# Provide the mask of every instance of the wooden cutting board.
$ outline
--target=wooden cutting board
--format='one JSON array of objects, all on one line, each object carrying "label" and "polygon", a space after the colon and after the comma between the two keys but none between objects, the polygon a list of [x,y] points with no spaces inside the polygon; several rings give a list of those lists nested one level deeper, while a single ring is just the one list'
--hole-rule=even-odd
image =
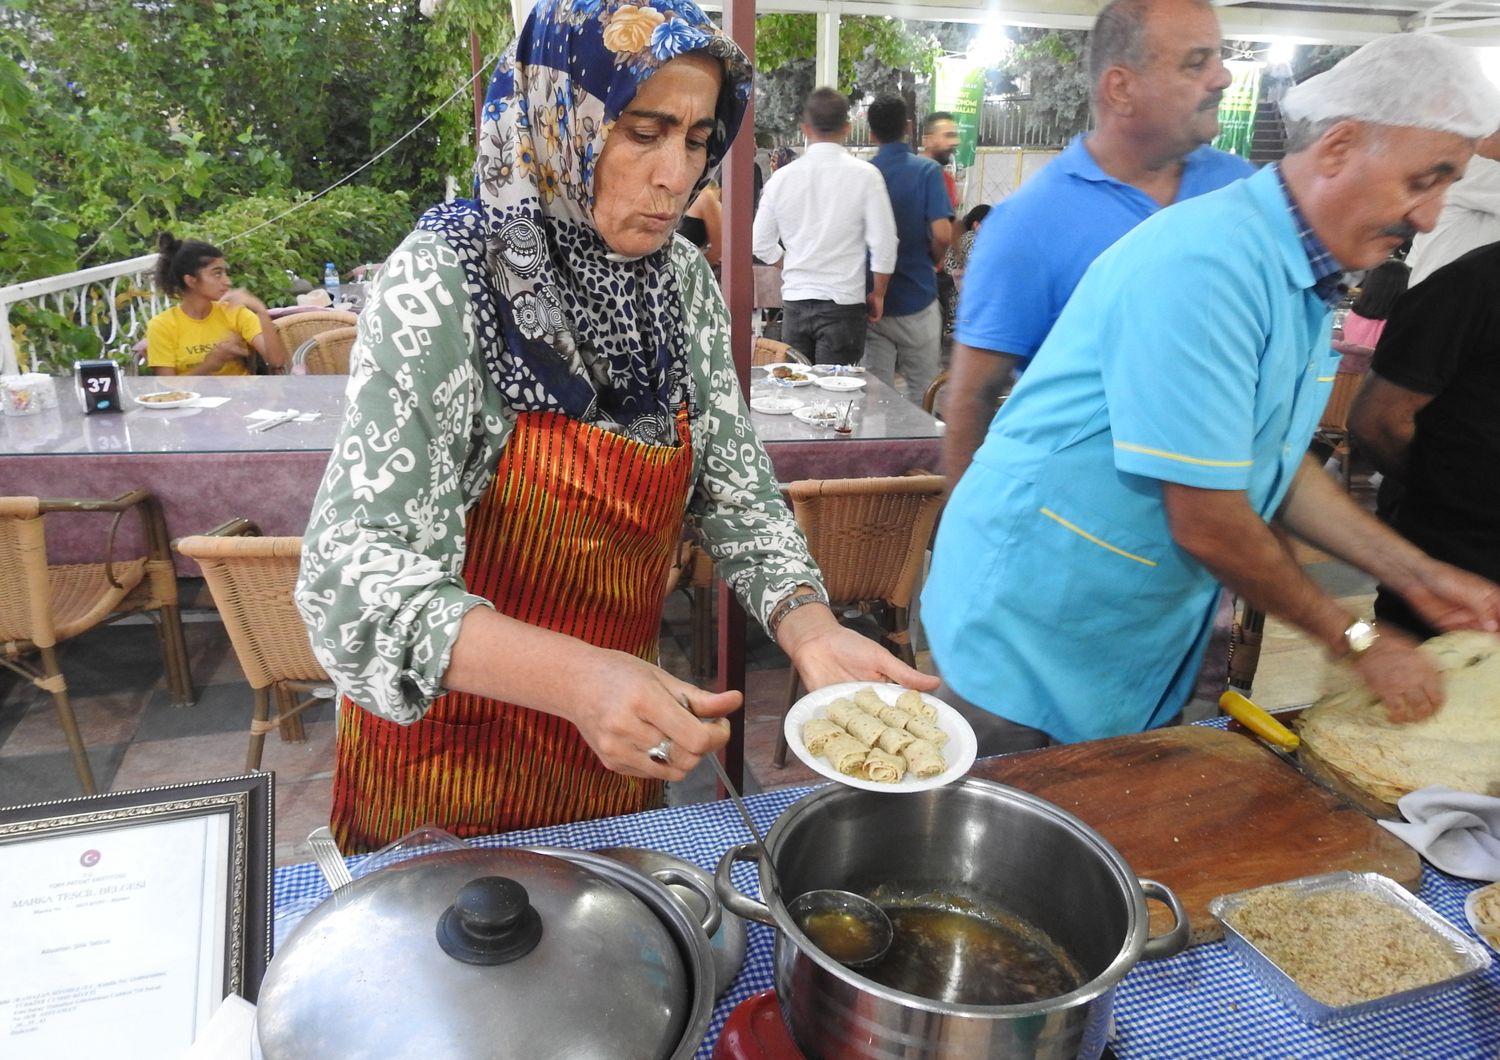
[{"label": "wooden cutting board", "polygon": [[[1073,814],[1105,836],[1138,875],[1171,887],[1188,911],[1192,945],[1223,937],[1219,923],[1208,913],[1209,902],[1218,895],[1303,876],[1341,870],[1379,872],[1415,891],[1420,878],[1420,859],[1414,851],[1362,813],[1316,785],[1248,736],[1200,726],[1180,726],[1139,734],[981,760],[970,773],[1033,793]],[[1151,902],[1152,934],[1159,934],[1170,926],[1170,913],[1159,903]]]}]

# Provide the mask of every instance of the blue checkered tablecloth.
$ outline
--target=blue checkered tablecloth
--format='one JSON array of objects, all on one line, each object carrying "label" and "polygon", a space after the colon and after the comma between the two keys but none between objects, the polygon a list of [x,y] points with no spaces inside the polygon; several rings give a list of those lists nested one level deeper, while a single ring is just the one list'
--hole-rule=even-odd
[{"label": "blue checkered tablecloth", "polygon": [[[1486,1058],[1500,1056],[1500,964],[1443,996],[1322,1028],[1306,1024],[1262,988],[1224,944],[1198,945],[1169,960],[1139,962],[1117,989],[1113,1050],[1119,1058],[1301,1058]],[[750,838],[730,802],[711,802],[473,840],[479,847],[540,845],[584,849],[625,845],[667,851],[713,872],[724,851]],[[719,1001],[698,1057],[707,1059],[734,1005],[773,984],[773,930],[749,923],[747,957],[740,976]],[[308,864],[278,868],[274,881],[278,941],[301,914],[330,893],[315,866]],[[1462,912],[1465,896],[1479,885],[1424,866],[1419,897],[1463,932],[1472,935]],[[811,789],[797,788],[751,796],[746,800],[759,827],[766,830],[787,807]],[[735,883],[745,894],[758,894],[751,863],[735,866]],[[357,875],[360,857],[348,860]]]}]

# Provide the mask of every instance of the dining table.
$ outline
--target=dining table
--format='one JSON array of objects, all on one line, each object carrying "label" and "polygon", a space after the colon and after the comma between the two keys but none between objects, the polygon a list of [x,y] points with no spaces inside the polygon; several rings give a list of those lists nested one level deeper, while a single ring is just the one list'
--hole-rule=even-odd
[{"label": "dining table", "polygon": [[[193,378],[188,382],[126,376],[122,412],[84,415],[64,380],[58,380],[59,402],[32,415],[0,417],[0,495],[110,499],[132,489],[145,489],[160,498],[171,537],[202,533],[235,516],[253,520],[266,535],[300,535],[304,530],[342,419],[348,378],[330,375],[272,375]],[[848,436],[810,426],[788,415],[750,414],[753,428],[764,443],[779,480],[891,475],[937,466],[943,425],[880,381],[870,376],[856,392],[832,394],[813,387],[813,391],[855,406],[857,426]],[[87,515],[49,521],[47,545],[51,563],[96,562],[102,553],[108,517]],[[219,405],[162,407],[139,402],[139,396],[180,387]],[[128,520],[121,523],[116,555],[141,547],[138,529]],[[298,410],[301,418],[256,432],[257,414]],[[196,564],[177,556],[179,574],[197,575]],[[752,380],[751,397],[769,385],[758,371]]]},{"label": "dining table", "polygon": [[[1436,996],[1327,1025],[1307,1023],[1269,992],[1222,940],[1193,945],[1172,958],[1138,962],[1118,985],[1108,1048],[1121,1060],[1293,1057],[1302,1058],[1382,1058],[1398,1057],[1491,1060],[1500,1052],[1500,963]],[[621,846],[650,848],[683,858],[712,873],[727,850],[750,840],[744,824],[730,801],[711,801],[623,816],[470,839],[481,847],[537,846],[588,850]],[[709,1030],[696,1056],[708,1059],[730,1013],[740,1002],[773,986],[774,929],[750,922],[745,962],[738,976],[718,1000]],[[278,867],[273,878],[275,935],[283,940],[305,913],[329,895],[329,889],[314,864],[297,864]],[[1417,897],[1460,931],[1477,938],[1463,916],[1464,897],[1481,884],[1447,874],[1423,862]],[[798,786],[750,796],[745,801],[758,828],[768,832],[786,809],[815,789]],[[740,861],[732,868],[735,885],[745,895],[759,895],[754,864]],[[359,876],[367,855],[347,858],[352,875]],[[1205,724],[1223,728],[1223,718]]]}]

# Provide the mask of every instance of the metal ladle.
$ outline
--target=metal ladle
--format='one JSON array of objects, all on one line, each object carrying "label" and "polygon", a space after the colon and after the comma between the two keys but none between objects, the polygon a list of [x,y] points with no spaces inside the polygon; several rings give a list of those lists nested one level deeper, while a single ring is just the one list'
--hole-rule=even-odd
[{"label": "metal ladle", "polygon": [[[893,937],[893,925],[885,911],[873,901],[855,893],[837,889],[818,889],[803,893],[787,906],[788,913],[819,949],[849,968],[863,967],[880,959],[890,947]],[[773,859],[739,792],[716,755],[705,755],[757,844],[773,894],[780,899],[781,889]],[[678,696],[679,703],[697,718],[685,696]]]}]

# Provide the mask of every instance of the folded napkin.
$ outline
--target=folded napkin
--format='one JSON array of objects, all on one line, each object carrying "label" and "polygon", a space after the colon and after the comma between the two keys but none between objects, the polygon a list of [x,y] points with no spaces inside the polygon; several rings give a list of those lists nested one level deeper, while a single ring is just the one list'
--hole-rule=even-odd
[{"label": "folded napkin", "polygon": [[264,421],[283,418],[293,413],[292,417],[284,422],[313,422],[320,418],[320,413],[315,411],[300,413],[292,409],[279,410],[265,409],[259,409],[246,415],[246,419],[252,421],[252,426]]},{"label": "folded napkin", "polygon": [[1475,880],[1500,881],[1500,798],[1454,790],[1438,784],[1411,792],[1396,803],[1407,822],[1378,822],[1417,851],[1438,868],[1452,875]]},{"label": "folded napkin", "polygon": [[185,402],[183,407],[206,408],[216,408],[228,402],[230,398],[226,396],[213,396],[203,397],[201,396]]},{"label": "folded napkin", "polygon": [[189,1049],[182,1055],[181,1060],[248,1060],[252,1054],[251,1040],[256,1009],[254,1005],[239,996],[231,994],[225,997],[212,1018]]}]

